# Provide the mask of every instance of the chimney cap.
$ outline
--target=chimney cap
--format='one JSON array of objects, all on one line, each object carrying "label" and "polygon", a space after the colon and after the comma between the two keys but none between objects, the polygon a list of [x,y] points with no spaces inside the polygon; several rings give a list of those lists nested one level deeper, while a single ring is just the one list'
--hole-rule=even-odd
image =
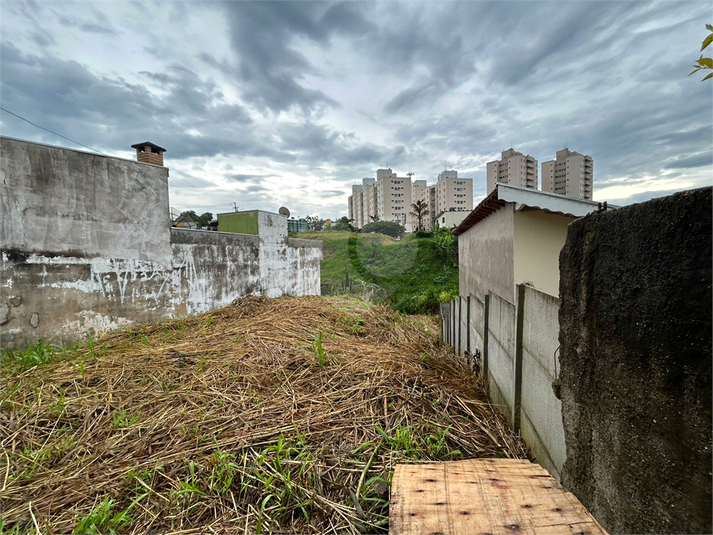
[{"label": "chimney cap", "polygon": [[139,150],[143,150],[146,146],[150,147],[152,152],[158,153],[160,154],[167,151],[166,149],[148,141],[145,142],[132,145],[130,147]]}]

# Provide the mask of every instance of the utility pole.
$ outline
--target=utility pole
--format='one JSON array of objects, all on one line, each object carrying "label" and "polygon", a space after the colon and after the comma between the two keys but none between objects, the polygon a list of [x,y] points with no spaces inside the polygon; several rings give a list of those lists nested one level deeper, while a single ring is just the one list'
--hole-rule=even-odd
[{"label": "utility pole", "polygon": [[238,212],[238,207],[236,203],[237,202],[233,202],[234,212]]}]

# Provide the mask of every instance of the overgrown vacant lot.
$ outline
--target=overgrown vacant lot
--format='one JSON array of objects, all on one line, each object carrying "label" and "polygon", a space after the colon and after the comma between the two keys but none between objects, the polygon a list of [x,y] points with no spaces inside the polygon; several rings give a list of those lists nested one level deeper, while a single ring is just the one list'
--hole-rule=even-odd
[{"label": "overgrown vacant lot", "polygon": [[395,463],[480,457],[525,457],[524,447],[482,395],[480,381],[438,342],[436,321],[430,317],[402,316],[390,309],[350,299],[313,297],[268,299],[251,297],[209,314],[116,332],[69,351],[36,346],[34,352],[3,354],[1,427],[2,431],[2,528],[3,532],[80,533],[269,533],[385,532],[388,528],[389,483]]}]

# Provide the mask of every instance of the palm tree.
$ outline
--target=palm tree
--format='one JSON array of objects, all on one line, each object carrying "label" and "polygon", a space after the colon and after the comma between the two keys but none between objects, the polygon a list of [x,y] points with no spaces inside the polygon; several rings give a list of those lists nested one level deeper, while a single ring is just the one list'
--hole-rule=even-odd
[{"label": "palm tree", "polygon": [[424,216],[429,215],[428,204],[422,200],[418,200],[411,205],[412,210],[409,214],[418,218],[418,231],[423,230],[422,219],[423,221]]}]

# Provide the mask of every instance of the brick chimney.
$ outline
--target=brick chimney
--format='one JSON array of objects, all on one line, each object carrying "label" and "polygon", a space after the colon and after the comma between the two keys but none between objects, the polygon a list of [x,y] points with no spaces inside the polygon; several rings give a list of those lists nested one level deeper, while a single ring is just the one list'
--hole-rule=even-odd
[{"label": "brick chimney", "polygon": [[167,150],[149,141],[132,145],[131,147],[136,149],[137,153],[137,161],[162,166],[164,165],[163,158],[163,154]]}]

